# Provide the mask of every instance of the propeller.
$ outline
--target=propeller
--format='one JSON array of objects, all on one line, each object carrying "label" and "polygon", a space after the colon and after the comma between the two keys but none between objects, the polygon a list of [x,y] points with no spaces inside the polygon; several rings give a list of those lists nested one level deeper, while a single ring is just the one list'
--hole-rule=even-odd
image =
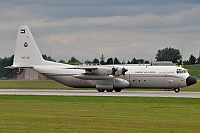
[{"label": "propeller", "polygon": [[116,73],[117,69],[113,67],[112,69],[112,73],[111,73],[114,77],[115,75],[115,71]]},{"label": "propeller", "polygon": [[[113,59],[113,64],[112,73],[110,73],[114,76],[116,76],[116,71],[118,76],[121,75],[123,75],[123,79],[125,79],[125,74],[128,70],[126,68],[125,69],[123,65],[123,68],[119,67],[120,68],[116,67],[115,69],[114,65],[114,61]],[[124,60],[123,62],[125,62]],[[117,73],[117,71],[118,71],[118,72]],[[115,80],[114,79],[114,81],[115,81]]]},{"label": "propeller", "polygon": [[[110,73],[114,76],[116,76],[116,72],[117,72],[119,68],[114,68],[113,66],[112,71],[112,73]],[[122,76],[123,74],[123,77],[128,70],[124,68],[121,68],[120,72]]]},{"label": "propeller", "polygon": [[124,59],[122,64],[123,64],[122,72],[123,78],[124,80],[125,78],[125,73],[129,70],[125,68],[124,69],[125,61]]},{"label": "propeller", "polygon": [[124,68],[122,68],[122,73],[123,77],[128,70]]}]

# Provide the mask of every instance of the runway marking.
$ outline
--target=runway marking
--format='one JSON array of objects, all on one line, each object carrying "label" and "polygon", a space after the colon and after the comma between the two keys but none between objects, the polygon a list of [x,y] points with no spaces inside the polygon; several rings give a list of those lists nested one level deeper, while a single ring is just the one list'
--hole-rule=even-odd
[{"label": "runway marking", "polygon": [[97,90],[37,90],[19,89],[1,89],[0,91],[0,95],[43,95],[62,96],[113,96],[132,97],[167,97],[192,98],[200,98],[200,92],[182,92],[176,93],[173,91],[131,91],[113,92],[97,92]]}]

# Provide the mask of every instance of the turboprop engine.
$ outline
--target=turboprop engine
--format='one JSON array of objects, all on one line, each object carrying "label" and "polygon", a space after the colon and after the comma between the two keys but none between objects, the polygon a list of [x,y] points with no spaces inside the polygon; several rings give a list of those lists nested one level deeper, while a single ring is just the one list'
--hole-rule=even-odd
[{"label": "turboprop engine", "polygon": [[87,73],[76,74],[78,75],[72,75],[76,78],[87,80],[104,80],[113,79],[116,77],[114,76],[125,75],[125,73],[127,70],[127,69],[119,67],[114,68],[113,66],[113,68],[109,67],[99,67],[97,68],[85,68],[86,72]]},{"label": "turboprop engine", "polygon": [[112,72],[113,71],[109,68],[105,67],[101,67],[97,69],[93,69],[92,68],[91,73],[101,76],[107,76],[111,74]]},{"label": "turboprop engine", "polygon": [[114,75],[113,76],[125,75],[125,72],[129,71],[128,70],[124,68],[120,67],[115,67],[111,68],[107,67],[100,67],[97,69],[91,69],[90,72],[97,75],[102,76]]},{"label": "turboprop engine", "polygon": [[125,74],[128,70],[124,68],[118,67],[114,68],[113,66],[112,71],[112,75],[114,76],[125,75]]}]

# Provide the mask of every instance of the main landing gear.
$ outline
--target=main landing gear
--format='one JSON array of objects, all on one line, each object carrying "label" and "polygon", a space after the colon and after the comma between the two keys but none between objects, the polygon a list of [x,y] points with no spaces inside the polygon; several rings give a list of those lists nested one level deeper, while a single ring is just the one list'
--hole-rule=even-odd
[{"label": "main landing gear", "polygon": [[100,92],[104,92],[106,90],[104,89],[97,89],[99,93]]},{"label": "main landing gear", "polygon": [[121,92],[122,89],[120,88],[115,88],[115,90],[114,88],[115,92]]},{"label": "main landing gear", "polygon": [[[113,92],[113,89],[97,89],[99,93],[100,92],[104,92],[106,90],[108,92]],[[114,88],[115,92],[121,92],[122,89],[120,88],[115,88],[115,90]]]}]

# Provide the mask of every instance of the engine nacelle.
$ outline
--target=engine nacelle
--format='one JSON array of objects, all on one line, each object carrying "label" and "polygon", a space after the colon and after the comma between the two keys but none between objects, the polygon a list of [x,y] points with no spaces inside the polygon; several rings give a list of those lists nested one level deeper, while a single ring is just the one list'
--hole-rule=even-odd
[{"label": "engine nacelle", "polygon": [[112,67],[114,68],[106,67],[99,67],[96,69],[87,70],[87,71],[92,73],[96,75],[103,76],[113,75],[114,76],[124,75],[126,71],[129,71],[127,69],[120,67]]},{"label": "engine nacelle", "polygon": [[112,69],[110,68],[100,67],[97,69],[92,69],[91,72],[92,73],[97,75],[106,76],[110,75],[112,73]]}]

